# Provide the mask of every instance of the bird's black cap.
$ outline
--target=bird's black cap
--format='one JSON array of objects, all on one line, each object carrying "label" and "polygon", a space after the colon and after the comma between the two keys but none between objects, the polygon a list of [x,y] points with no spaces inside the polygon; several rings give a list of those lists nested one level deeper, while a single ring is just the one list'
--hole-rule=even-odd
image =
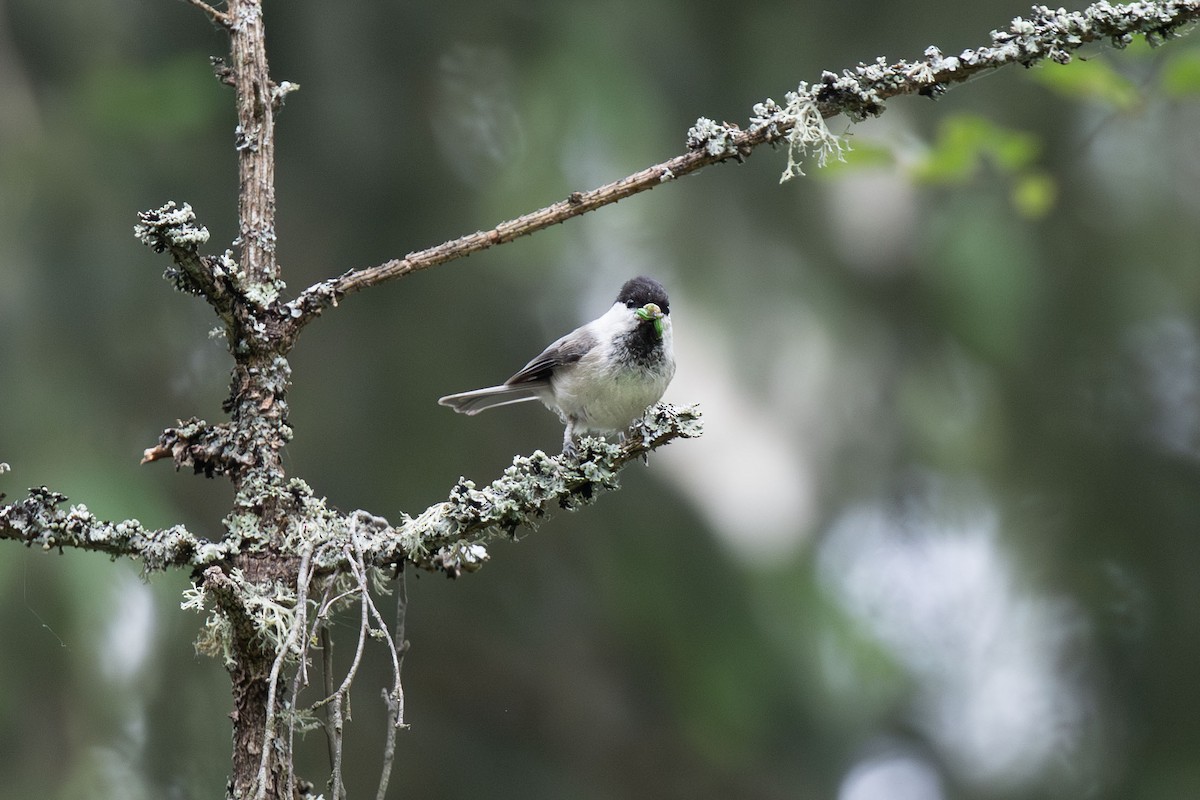
[{"label": "bird's black cap", "polygon": [[628,281],[623,285],[618,295],[617,302],[622,303],[629,308],[639,308],[649,303],[656,303],[664,314],[669,314],[669,301],[665,290],[661,283],[651,278],[644,276],[639,276]]}]

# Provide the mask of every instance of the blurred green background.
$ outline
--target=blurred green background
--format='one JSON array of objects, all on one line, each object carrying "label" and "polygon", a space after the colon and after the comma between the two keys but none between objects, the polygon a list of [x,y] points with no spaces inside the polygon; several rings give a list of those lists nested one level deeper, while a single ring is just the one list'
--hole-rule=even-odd
[{"label": "blurred green background", "polygon": [[[428,574],[410,579],[408,716],[390,796],[444,798],[828,798],[866,800],[1200,797],[1200,139],[1200,37],[1159,48],[1093,49],[1071,67],[1012,68],[930,100],[895,99],[885,117],[851,128],[851,162],[778,186],[785,153],[764,150],[529,238],[356,296],[309,328],[295,349],[288,467],[341,509],[364,508],[396,520],[442,498],[460,475],[487,483],[519,452],[555,448],[562,428],[543,408],[513,407],[468,420],[435,405],[437,396],[502,380],[553,337],[603,310],[626,277],[652,273],[670,288],[680,366],[667,400],[701,403],[708,431],[626,471],[623,489],[577,515],[558,514],[519,543],[496,545],[486,569],[453,583]],[[266,4],[273,76],[302,84],[278,119],[279,252],[290,290],[488,226],[678,154],[696,116],[746,123],[753,103],[859,61],[976,47],[1028,6],[1018,2],[695,3],[553,0],[489,3],[297,2]],[[0,459],[13,467],[0,481],[10,499],[44,483],[103,516],[218,535],[231,488],[137,460],[175,418],[220,419],[228,368],[209,309],[159,279],[167,262],[133,240],[135,211],[190,201],[220,251],[236,232],[232,92],[212,79],[207,57],[225,53],[226,38],[179,0],[0,0]],[[219,662],[192,654],[200,618],[178,609],[187,574],[139,577],[135,567],[80,553],[46,554],[7,544],[0,554],[0,793],[13,798],[209,798],[223,796],[229,756],[228,681]],[[377,648],[359,680],[347,747],[350,796],[375,796],[387,662]],[[314,733],[299,745],[302,775],[324,779],[324,740]]]}]

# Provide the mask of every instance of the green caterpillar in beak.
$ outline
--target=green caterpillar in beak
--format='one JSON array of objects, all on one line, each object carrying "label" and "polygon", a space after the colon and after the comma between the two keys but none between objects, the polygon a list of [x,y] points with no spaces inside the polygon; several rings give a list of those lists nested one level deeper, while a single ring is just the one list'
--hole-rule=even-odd
[{"label": "green caterpillar in beak", "polygon": [[661,339],[663,334],[663,319],[664,315],[659,306],[654,303],[648,303],[635,312],[636,316],[643,321],[653,321],[655,331],[657,336]]}]

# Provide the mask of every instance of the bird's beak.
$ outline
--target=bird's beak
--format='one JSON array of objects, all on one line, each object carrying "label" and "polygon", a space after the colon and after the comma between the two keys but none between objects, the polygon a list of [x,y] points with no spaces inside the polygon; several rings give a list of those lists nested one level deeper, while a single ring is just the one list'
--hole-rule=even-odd
[{"label": "bird's beak", "polygon": [[653,303],[648,303],[634,313],[640,320],[652,322],[656,333],[659,338],[662,338],[663,332],[663,319],[665,315],[657,304]]}]

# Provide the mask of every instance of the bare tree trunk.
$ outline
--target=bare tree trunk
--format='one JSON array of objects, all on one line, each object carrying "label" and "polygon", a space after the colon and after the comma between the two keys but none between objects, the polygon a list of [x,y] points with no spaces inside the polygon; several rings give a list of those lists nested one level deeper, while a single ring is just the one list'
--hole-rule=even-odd
[{"label": "bare tree trunk", "polygon": [[[237,662],[229,668],[232,685],[234,710],[231,714],[234,729],[231,775],[228,790],[229,798],[290,798],[300,796],[295,787],[286,786],[288,771],[284,765],[290,764],[291,755],[284,736],[275,735],[267,762],[263,764],[264,733],[267,729],[271,665],[272,660],[252,642],[243,642],[235,638],[233,642],[237,654]],[[274,699],[274,718],[278,720],[283,696],[278,696]],[[260,766],[266,785],[259,785]],[[257,648],[261,657],[250,656]]]}]

